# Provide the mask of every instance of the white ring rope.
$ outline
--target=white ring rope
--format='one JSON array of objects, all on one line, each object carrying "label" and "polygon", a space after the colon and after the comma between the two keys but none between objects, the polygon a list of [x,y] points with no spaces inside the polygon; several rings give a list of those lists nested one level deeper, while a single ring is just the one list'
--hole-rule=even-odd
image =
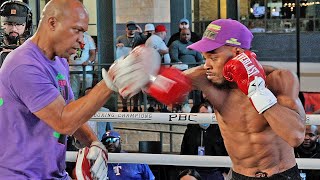
[{"label": "white ring rope", "polygon": [[[108,153],[109,158],[108,161],[110,163],[139,163],[153,165],[163,165],[186,166],[210,167],[231,167],[232,165],[230,158],[227,156],[207,156],[185,155],[159,154],[152,154],[130,153]],[[302,158],[296,158],[299,169],[320,169],[320,159]],[[75,162],[76,160],[77,152],[73,151],[67,151],[66,162]]]},{"label": "white ring rope", "polygon": [[[216,117],[214,113],[161,113],[139,112],[102,112],[98,111],[91,119],[92,121],[107,122],[122,122],[129,123],[153,123],[176,124],[200,124],[202,123],[217,124]],[[309,125],[320,125],[320,120],[319,115],[307,115],[306,124]]]},{"label": "white ring rope", "polygon": [[[232,167],[232,162],[228,156],[206,156],[184,155],[160,154],[151,154],[129,153],[108,153],[110,163],[143,163],[151,165],[164,165],[187,166],[214,167]],[[176,124],[197,124],[204,123],[217,124],[216,117],[214,113],[160,113],[138,112],[102,112],[98,111],[91,119],[92,121],[107,122],[146,123],[153,123]],[[299,169],[320,169],[320,159],[302,158],[296,158]],[[309,125],[320,125],[320,118],[316,115],[307,115],[306,124]],[[66,158],[66,162],[75,162],[76,160],[77,152],[71,151],[67,151]]]}]

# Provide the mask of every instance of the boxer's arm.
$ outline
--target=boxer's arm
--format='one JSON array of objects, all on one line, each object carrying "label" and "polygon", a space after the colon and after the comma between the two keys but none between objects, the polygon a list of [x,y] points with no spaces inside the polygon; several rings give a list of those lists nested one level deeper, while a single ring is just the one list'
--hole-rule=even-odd
[{"label": "boxer's arm", "polygon": [[206,69],[204,69],[203,65],[195,67],[194,67],[184,71],[183,74],[185,75],[191,80],[193,89],[196,90],[201,90],[206,97],[209,101],[215,108],[217,107],[221,107],[221,106],[224,102],[228,92],[219,90],[220,89],[215,88],[211,82],[212,81],[207,80]]},{"label": "boxer's arm", "polygon": [[278,69],[277,68],[269,65],[263,65],[263,69],[264,69],[266,75],[268,75],[274,71]]},{"label": "boxer's arm", "polygon": [[263,114],[266,119],[273,130],[283,139],[287,142],[293,147],[300,145],[303,141],[305,136],[305,123],[306,117],[304,109],[298,95],[299,93],[299,85],[298,78],[291,72],[287,70],[276,70],[270,74],[267,78],[267,87],[276,95],[278,103],[273,106],[264,112]]},{"label": "boxer's arm", "polygon": [[66,105],[65,101],[60,94],[55,100],[45,107],[38,111],[34,113],[38,118],[42,120],[46,123],[56,131],[63,134],[71,135],[87,121],[102,107],[109,98],[113,91],[108,88],[107,87],[104,81],[100,81],[90,92],[89,94],[77,100]]}]

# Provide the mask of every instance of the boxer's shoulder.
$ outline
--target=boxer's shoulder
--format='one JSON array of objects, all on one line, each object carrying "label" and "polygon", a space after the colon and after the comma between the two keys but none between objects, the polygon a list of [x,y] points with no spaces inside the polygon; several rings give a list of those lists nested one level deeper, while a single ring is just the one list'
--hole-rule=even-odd
[{"label": "boxer's shoulder", "polygon": [[294,92],[299,91],[299,81],[297,75],[293,72],[289,70],[285,69],[278,69],[276,70],[275,70],[268,75],[267,74],[267,79],[266,83],[268,88],[276,95],[283,94],[283,95],[287,94],[288,95],[294,93],[292,94],[297,94]]}]

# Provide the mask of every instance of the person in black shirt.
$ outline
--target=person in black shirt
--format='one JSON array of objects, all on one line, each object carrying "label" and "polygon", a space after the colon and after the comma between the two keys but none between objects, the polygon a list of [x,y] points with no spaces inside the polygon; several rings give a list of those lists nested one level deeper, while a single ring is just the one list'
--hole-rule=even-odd
[{"label": "person in black shirt", "polygon": [[[175,40],[179,40],[180,38],[180,31],[183,29],[190,29],[189,26],[190,26],[189,21],[188,19],[184,18],[182,18],[179,22],[179,32],[177,32],[171,36],[167,44],[167,47],[171,47],[170,46]],[[198,41],[201,40],[201,37],[197,34],[196,33],[191,31],[191,37],[190,41],[193,42],[193,43]]]},{"label": "person in black shirt", "polygon": [[[315,125],[307,125],[306,128],[305,134],[305,138],[302,144],[296,148],[295,149],[295,154],[296,158],[320,158],[320,154],[319,131],[319,127],[318,127]],[[320,171],[318,170],[302,170],[301,174],[302,173],[305,173],[306,177],[307,180],[319,180],[320,178]]]}]

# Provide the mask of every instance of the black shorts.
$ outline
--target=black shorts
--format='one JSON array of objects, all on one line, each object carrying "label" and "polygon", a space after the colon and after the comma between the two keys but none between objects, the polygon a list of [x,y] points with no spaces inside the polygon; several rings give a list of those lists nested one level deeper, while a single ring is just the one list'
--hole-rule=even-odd
[{"label": "black shorts", "polygon": [[295,166],[283,172],[276,174],[273,175],[269,177],[250,177],[242,175],[233,171],[232,172],[232,176],[231,180],[259,180],[263,179],[278,180],[301,180],[300,173],[298,168],[296,164]]}]

